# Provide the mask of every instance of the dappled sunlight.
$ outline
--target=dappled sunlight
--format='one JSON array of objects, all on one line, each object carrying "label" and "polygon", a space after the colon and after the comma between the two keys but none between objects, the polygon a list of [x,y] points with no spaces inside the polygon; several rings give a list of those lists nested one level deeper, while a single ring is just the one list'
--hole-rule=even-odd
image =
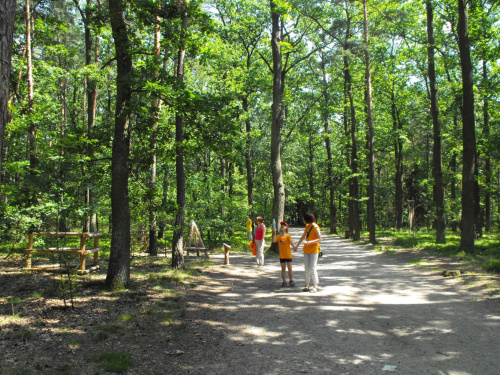
[{"label": "dappled sunlight", "polygon": [[384,337],[387,335],[385,334],[380,332],[374,331],[369,331],[357,329],[353,329],[345,330],[340,329],[336,331],[339,333],[347,334],[364,335],[368,335],[373,336]]},{"label": "dappled sunlight", "polygon": [[[322,248],[326,255],[318,261],[319,289],[318,293],[302,292],[304,281],[303,256],[301,252],[294,253],[293,264],[295,287],[282,287],[281,270],[278,258],[270,253],[262,270],[254,268],[255,257],[244,253],[231,254],[230,265],[224,265],[223,254],[210,255],[211,267],[205,267],[196,282],[183,282],[168,275],[146,273],[147,277],[137,278],[136,288],[115,292],[99,291],[78,302],[90,306],[86,316],[78,316],[78,311],[54,315],[62,306],[41,298],[32,299],[41,305],[44,326],[39,327],[35,316],[21,323],[21,318],[10,318],[13,299],[1,299],[0,327],[3,333],[29,347],[30,339],[53,348],[62,346],[64,352],[89,352],[89,341],[102,340],[100,346],[124,339],[135,348],[134,355],[145,360],[154,352],[155,358],[175,369],[172,373],[214,374],[233,373],[228,369],[241,368],[241,374],[273,375],[285,373],[336,374],[380,374],[386,368],[404,375],[437,374],[496,375],[500,344],[499,340],[500,316],[497,301],[479,300],[457,288],[455,283],[432,272],[420,273],[418,267],[338,238],[324,236]],[[93,316],[108,317],[97,325],[92,324]],[[144,346],[141,338],[151,339],[154,344]],[[14,304],[15,312],[21,311],[22,304]]]},{"label": "dappled sunlight", "polygon": [[219,322],[215,322],[211,320],[202,320],[198,321],[220,330],[224,330],[228,338],[228,339],[239,342],[267,344],[276,345],[283,344],[276,340],[284,334],[282,332],[272,331],[263,327],[248,325],[235,325]]},{"label": "dappled sunlight", "polygon": [[[219,266],[214,277],[218,282],[216,290],[206,290],[209,304],[191,304],[189,310],[195,315],[208,308],[217,314],[203,319],[204,324],[211,325],[230,343],[242,345],[253,353],[259,353],[266,362],[266,368],[274,367],[278,370],[282,364],[275,355],[285,346],[289,358],[303,358],[303,352],[312,360],[293,362],[294,372],[315,373],[350,373],[349,369],[356,368],[355,373],[378,373],[387,365],[397,368],[398,373],[411,374],[431,373],[440,374],[495,374],[492,370],[492,357],[475,349],[478,342],[499,341],[495,332],[500,326],[499,315],[488,313],[482,316],[478,314],[464,317],[460,306],[472,301],[472,297],[456,288],[456,284],[436,273],[419,274],[417,266],[399,262],[396,258],[372,251],[343,239],[324,236],[321,246],[325,256],[318,261],[319,289],[317,293],[302,292],[304,274],[301,251],[294,253],[293,264],[295,287],[281,287],[281,272],[278,257],[267,257],[264,269],[254,269],[254,257],[247,254],[231,254],[231,266]],[[479,367],[469,367],[473,357],[484,357]],[[215,257],[214,262],[222,264],[223,259]],[[291,231],[296,241],[300,233]],[[473,336],[475,341],[466,339]]]}]

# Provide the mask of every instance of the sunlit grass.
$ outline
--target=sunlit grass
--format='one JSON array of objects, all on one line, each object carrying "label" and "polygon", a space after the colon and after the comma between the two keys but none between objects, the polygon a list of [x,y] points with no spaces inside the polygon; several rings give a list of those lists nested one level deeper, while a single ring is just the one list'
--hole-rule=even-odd
[{"label": "sunlit grass", "polygon": [[395,251],[399,248],[428,251],[438,256],[451,257],[466,261],[479,267],[488,272],[500,272],[500,233],[483,234],[482,238],[476,239],[475,244],[475,250],[474,254],[469,254],[460,249],[460,232],[455,233],[448,231],[446,235],[446,244],[435,244],[435,230],[428,231],[424,230],[411,233],[407,231],[383,231],[377,232],[377,237],[387,237],[392,238],[392,244],[377,244],[375,247],[377,251]]},{"label": "sunlit grass", "polygon": [[124,322],[130,321],[135,319],[136,318],[132,315],[127,314],[123,314],[118,317],[118,319],[119,321]]}]

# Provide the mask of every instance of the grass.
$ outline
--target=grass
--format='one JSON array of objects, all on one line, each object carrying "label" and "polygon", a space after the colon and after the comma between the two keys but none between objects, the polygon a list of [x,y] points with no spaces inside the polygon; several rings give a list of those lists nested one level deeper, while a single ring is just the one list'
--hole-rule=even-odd
[{"label": "grass", "polygon": [[103,363],[103,367],[104,371],[116,373],[123,372],[127,371],[133,363],[131,355],[128,353],[123,351],[111,350],[98,354],[95,358],[97,361]]},{"label": "grass", "polygon": [[412,249],[417,251],[424,250],[429,252],[434,255],[439,256],[456,258],[474,265],[487,272],[500,273],[500,233],[488,233],[475,241],[475,253],[469,254],[460,249],[460,233],[447,232],[446,239],[446,244],[435,244],[435,231],[429,231],[423,230],[417,231],[414,235],[406,231],[381,231],[377,232],[377,237],[387,237],[392,238],[392,244],[376,245],[376,250],[381,251],[396,251],[401,248],[408,249]]}]

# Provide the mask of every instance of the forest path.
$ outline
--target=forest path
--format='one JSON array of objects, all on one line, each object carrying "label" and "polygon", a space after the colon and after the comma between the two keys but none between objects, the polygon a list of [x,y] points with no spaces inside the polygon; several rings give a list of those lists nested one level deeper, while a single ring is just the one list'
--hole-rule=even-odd
[{"label": "forest path", "polygon": [[[336,237],[324,235],[321,246],[325,256],[318,261],[319,293],[302,292],[304,274],[301,251],[294,253],[293,269],[296,287],[281,288],[280,264],[277,258],[267,258],[263,269],[254,268],[255,258],[248,254],[230,254],[230,265],[225,266],[221,255],[210,256],[215,265],[207,270],[204,281],[186,295],[187,315],[190,322],[189,331],[196,332],[197,341],[189,340],[189,346],[182,347],[182,357],[173,357],[169,367],[174,373],[219,374],[384,374],[391,372],[402,374],[471,374],[496,375],[500,373],[500,299],[486,297],[470,292],[452,278],[445,278],[435,271],[428,271],[405,262],[404,258],[375,252],[364,246]],[[296,244],[303,230],[292,228],[290,232]]]}]

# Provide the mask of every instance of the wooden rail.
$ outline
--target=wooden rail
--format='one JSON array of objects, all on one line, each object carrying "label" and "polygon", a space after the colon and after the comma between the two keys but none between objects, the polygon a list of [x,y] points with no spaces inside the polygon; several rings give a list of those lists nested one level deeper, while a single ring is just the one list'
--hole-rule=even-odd
[{"label": "wooden rail", "polygon": [[[52,266],[48,267],[44,266],[36,267],[32,267],[32,255],[36,252],[41,253],[64,254],[73,254],[80,255],[80,264],[77,273],[81,274],[85,274],[89,272],[86,268],[86,256],[89,254],[94,254],[93,259],[93,265],[92,269],[98,269],[98,254],[101,249],[99,246],[99,238],[102,237],[102,233],[76,232],[36,232],[29,234],[28,247],[24,250],[27,255],[26,266],[23,270],[33,271],[52,270],[60,268],[60,266]],[[60,237],[71,236],[80,237],[80,247],[54,247],[42,249],[34,249],[33,244],[34,236],[45,236]],[[87,239],[91,238],[93,239],[93,246],[89,247],[86,246]]]}]

